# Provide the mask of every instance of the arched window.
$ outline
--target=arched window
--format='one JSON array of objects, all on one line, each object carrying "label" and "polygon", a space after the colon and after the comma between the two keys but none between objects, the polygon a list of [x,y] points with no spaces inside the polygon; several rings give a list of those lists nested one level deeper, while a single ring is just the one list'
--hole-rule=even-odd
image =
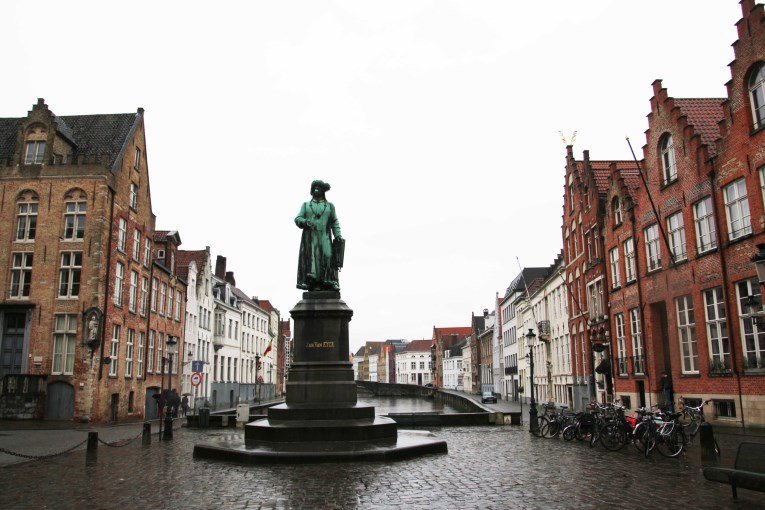
[{"label": "arched window", "polygon": [[660,144],[661,161],[663,173],[663,181],[665,185],[677,179],[677,171],[675,157],[675,150],[673,138],[670,134],[667,134],[662,137]]},{"label": "arched window", "polygon": [[66,193],[64,198],[65,202],[64,213],[64,232],[63,239],[69,241],[82,240],[84,236],[86,209],[86,195],[83,190],[75,188]]},{"label": "arched window", "polygon": [[613,217],[615,225],[620,225],[622,222],[622,206],[619,197],[614,197],[612,203]]},{"label": "arched window", "polygon": [[751,72],[748,85],[753,116],[753,120],[754,130],[762,127],[765,122],[765,64],[759,63]]}]

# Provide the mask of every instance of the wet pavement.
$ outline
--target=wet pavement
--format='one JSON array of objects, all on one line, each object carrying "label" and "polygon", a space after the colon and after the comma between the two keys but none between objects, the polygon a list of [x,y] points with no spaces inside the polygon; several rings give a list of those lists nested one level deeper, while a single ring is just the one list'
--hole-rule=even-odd
[{"label": "wet pavement", "polygon": [[[391,463],[364,462],[299,465],[250,466],[192,459],[193,444],[214,437],[232,437],[240,432],[233,430],[200,431],[189,429],[176,430],[174,441],[157,442],[155,435],[151,446],[142,446],[139,440],[122,448],[99,447],[96,461],[88,461],[82,449],[56,458],[8,466],[0,470],[0,499],[3,508],[175,508],[196,509],[219,508],[309,508],[332,509],[373,508],[665,508],[681,505],[685,508],[713,509],[732,508],[765,508],[765,495],[740,489],[738,504],[731,499],[729,487],[703,480],[697,445],[679,460],[657,456],[645,459],[632,446],[614,453],[582,444],[531,437],[524,428],[507,426],[437,428],[432,431],[448,443],[449,452]],[[730,463],[734,444],[726,439],[720,444]]]}]

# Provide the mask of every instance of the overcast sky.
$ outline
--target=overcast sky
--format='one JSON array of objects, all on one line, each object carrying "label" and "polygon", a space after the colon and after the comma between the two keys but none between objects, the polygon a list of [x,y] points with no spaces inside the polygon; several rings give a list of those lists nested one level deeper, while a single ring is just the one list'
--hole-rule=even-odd
[{"label": "overcast sky", "polygon": [[576,129],[575,154],[589,148],[592,159],[630,159],[626,135],[641,157],[652,81],[659,77],[674,97],[724,97],[740,8],[736,0],[547,1],[543,2],[471,1],[142,2],[6,1],[2,5],[3,88],[0,97],[0,117],[23,117],[39,96],[59,115],[132,112],[144,106],[153,207],[159,229],[178,229],[185,249],[211,248],[213,255],[225,255],[240,289],[271,301],[286,317],[301,295],[295,286],[300,231],[293,222],[314,178],[328,181],[347,244],[345,267],[340,275],[343,298],[355,312],[350,331],[353,350],[368,340],[431,338],[433,326],[469,326],[471,313],[488,308],[519,271],[516,256],[524,266],[549,266],[562,246],[560,231],[565,150],[559,131],[569,136]]}]

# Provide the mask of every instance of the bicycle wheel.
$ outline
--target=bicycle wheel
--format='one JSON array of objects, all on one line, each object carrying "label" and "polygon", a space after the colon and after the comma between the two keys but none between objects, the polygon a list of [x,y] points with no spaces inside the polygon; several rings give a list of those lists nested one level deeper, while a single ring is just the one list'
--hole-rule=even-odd
[{"label": "bicycle wheel", "polygon": [[537,418],[537,427],[535,431],[532,427],[532,429],[530,429],[532,433],[535,437],[542,437],[541,431],[544,423],[547,419],[543,416]]},{"label": "bicycle wheel", "polygon": [[632,441],[636,448],[641,452],[645,452],[645,446],[644,444],[646,436],[648,433],[648,428],[645,422],[639,422],[635,427],[632,432]]},{"label": "bicycle wheel", "polygon": [[547,437],[547,431],[549,430],[549,426],[550,422],[546,417],[538,417],[538,431],[535,435],[538,437]]},{"label": "bicycle wheel", "polygon": [[626,432],[622,426],[616,423],[609,423],[600,431],[600,442],[608,451],[617,451],[623,448],[626,444],[627,440],[627,436]]},{"label": "bicycle wheel", "polygon": [[572,424],[564,428],[562,436],[565,441],[569,441],[573,440],[576,434],[576,424]]},{"label": "bicycle wheel", "polygon": [[659,434],[656,446],[661,455],[672,458],[679,456],[685,448],[686,441],[686,437],[681,427],[677,426],[669,434]]}]

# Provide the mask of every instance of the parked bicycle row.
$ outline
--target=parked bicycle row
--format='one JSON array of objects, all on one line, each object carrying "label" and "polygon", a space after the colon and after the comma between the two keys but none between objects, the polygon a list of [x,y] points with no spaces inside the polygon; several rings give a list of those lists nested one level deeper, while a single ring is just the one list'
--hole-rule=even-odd
[{"label": "parked bicycle row", "polygon": [[[591,401],[588,412],[571,413],[565,405],[557,409],[554,405],[543,404],[544,413],[538,417],[538,428],[534,435],[547,438],[560,437],[567,441],[587,441],[591,447],[599,444],[611,451],[618,451],[631,443],[647,457],[655,450],[667,457],[677,457],[691,445],[699,432],[701,424],[705,422],[704,407],[712,401],[708,399],[697,406],[684,405],[680,412],[672,412],[657,405],[651,408],[641,407],[635,411],[635,416],[627,416],[625,407],[618,401],[606,405]],[[719,448],[715,442],[715,453],[719,456]]]}]

